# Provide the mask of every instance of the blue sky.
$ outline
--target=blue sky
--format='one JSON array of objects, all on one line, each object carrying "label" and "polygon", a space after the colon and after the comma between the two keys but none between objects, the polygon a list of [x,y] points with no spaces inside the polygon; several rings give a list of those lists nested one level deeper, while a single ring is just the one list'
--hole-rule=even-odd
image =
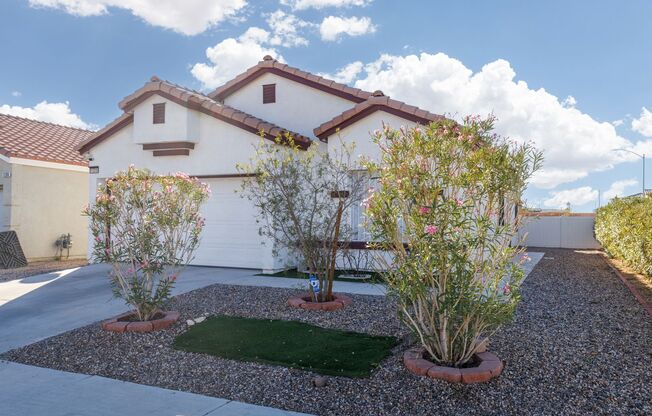
[{"label": "blue sky", "polygon": [[617,146],[652,155],[652,100],[652,55],[648,49],[652,33],[652,2],[648,1],[443,1],[339,0],[215,0],[156,0],[4,0],[0,5],[0,38],[3,48],[0,64],[0,111],[67,124],[100,127],[120,114],[116,102],[143,84],[152,74],[197,89],[209,89],[256,63],[262,53],[271,53],[294,66],[316,73],[326,74],[365,89],[382,89],[389,95],[427,109],[457,117],[464,114],[494,112],[499,119],[498,132],[522,140],[532,140],[546,152],[546,171],[531,184],[526,195],[530,205],[552,208],[571,202],[574,211],[590,211],[596,207],[598,190],[606,197],[640,190],[641,161],[629,154],[610,151]]}]

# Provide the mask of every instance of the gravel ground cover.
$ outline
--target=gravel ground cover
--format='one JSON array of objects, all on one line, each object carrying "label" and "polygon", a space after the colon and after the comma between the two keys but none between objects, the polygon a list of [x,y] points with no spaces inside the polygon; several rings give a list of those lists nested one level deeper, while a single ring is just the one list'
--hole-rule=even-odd
[{"label": "gravel ground cover", "polygon": [[[401,354],[410,342],[392,312],[391,301],[381,297],[353,296],[354,304],[343,310],[326,313],[299,310],[285,306],[285,298],[297,292],[292,290],[225,286],[216,285],[179,296],[168,305],[181,311],[183,321],[168,331],[145,334],[119,334],[102,332],[97,324],[85,327],[6,353],[2,358],[35,365],[114,378],[320,415],[357,415],[508,414],[521,415],[598,414],[623,415],[652,414],[652,346],[652,322],[599,254],[545,249],[545,256],[523,284],[523,298],[513,323],[499,331],[492,339],[489,349],[507,362],[501,377],[485,384],[464,386],[412,375],[402,365]],[[314,374],[300,370],[227,360],[205,355],[175,351],[171,347],[174,337],[186,329],[185,320],[205,313],[303,321],[325,327],[401,337],[403,341],[369,378],[359,379],[328,377],[328,386],[319,388],[310,386]]]},{"label": "gravel ground cover", "polygon": [[87,265],[88,261],[84,259],[79,260],[52,260],[32,262],[25,267],[8,269],[0,269],[0,282],[20,279],[31,276],[41,274],[73,268]]}]

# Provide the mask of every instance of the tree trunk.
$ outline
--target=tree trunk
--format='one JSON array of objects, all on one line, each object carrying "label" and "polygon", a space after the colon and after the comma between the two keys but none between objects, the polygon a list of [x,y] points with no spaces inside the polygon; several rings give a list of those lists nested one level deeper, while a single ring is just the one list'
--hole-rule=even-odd
[{"label": "tree trunk", "polygon": [[336,219],[333,241],[331,242],[332,246],[331,263],[329,267],[327,279],[328,282],[327,301],[332,300],[333,294],[333,287],[334,273],[336,265],[336,259],[338,247],[340,230],[340,224],[343,211],[344,202],[341,198],[339,201]]}]

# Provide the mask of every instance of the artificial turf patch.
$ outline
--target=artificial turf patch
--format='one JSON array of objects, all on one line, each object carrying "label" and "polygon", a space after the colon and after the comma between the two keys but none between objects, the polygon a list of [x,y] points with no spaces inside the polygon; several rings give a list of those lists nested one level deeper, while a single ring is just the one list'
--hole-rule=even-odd
[{"label": "artificial turf patch", "polygon": [[307,370],[327,375],[354,377],[367,377],[389,353],[392,348],[399,342],[395,337],[375,336],[359,333],[328,329],[296,321],[266,320],[226,316],[215,316],[195,325],[175,339],[173,348],[184,351],[209,354],[223,358],[271,364]]}]

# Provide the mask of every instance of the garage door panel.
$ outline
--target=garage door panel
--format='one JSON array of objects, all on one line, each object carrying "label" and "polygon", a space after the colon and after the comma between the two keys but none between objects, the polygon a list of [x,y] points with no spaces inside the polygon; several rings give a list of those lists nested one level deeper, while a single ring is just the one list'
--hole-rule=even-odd
[{"label": "garage door panel", "polygon": [[256,211],[251,202],[241,197],[233,191],[240,189],[241,179],[233,179],[219,179],[205,180],[211,186],[211,196],[202,208],[202,214],[205,219],[205,225],[193,264],[200,265],[231,267],[262,268],[262,239],[259,235],[255,217]]}]

